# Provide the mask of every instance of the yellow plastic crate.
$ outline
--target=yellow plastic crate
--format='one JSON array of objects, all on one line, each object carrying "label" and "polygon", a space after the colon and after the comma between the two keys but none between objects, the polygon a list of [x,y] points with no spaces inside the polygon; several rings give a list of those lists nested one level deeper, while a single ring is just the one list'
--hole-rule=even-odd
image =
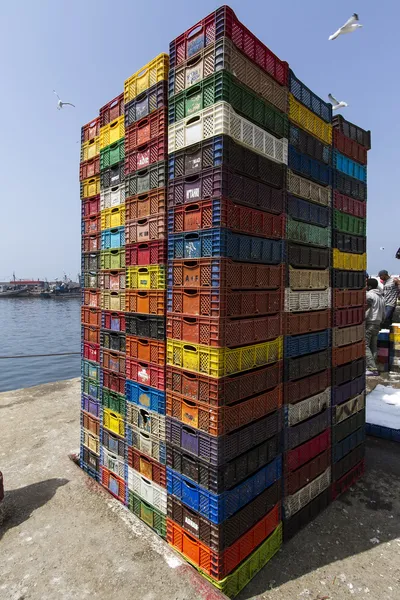
[{"label": "yellow plastic crate", "polygon": [[125,81],[124,86],[124,99],[125,105],[137,96],[160,81],[168,79],[169,62],[169,58],[168,54],[163,53],[160,54]]},{"label": "yellow plastic crate", "polygon": [[155,289],[162,290],[166,288],[166,276],[165,267],[160,265],[150,265],[141,267],[133,266],[127,268],[127,289]]},{"label": "yellow plastic crate", "polygon": [[225,348],[211,348],[204,345],[192,344],[172,339],[167,339],[167,364],[212,377],[223,377],[255,368],[279,361],[282,357],[282,336],[273,341],[231,349]]},{"label": "yellow plastic crate", "polygon": [[301,127],[324,142],[330,144],[332,143],[332,126],[321,119],[296,100],[292,94],[289,94],[289,119],[296,123]]},{"label": "yellow plastic crate", "polygon": [[[391,333],[389,337],[390,337],[390,341],[394,342],[397,346],[397,344],[400,344],[400,333]],[[395,347],[396,350],[396,345]],[[397,347],[398,349],[398,346]]]},{"label": "yellow plastic crate", "polygon": [[106,290],[101,292],[101,308],[104,310],[110,310],[120,312],[125,312],[126,299],[125,292],[121,292],[113,291]]},{"label": "yellow plastic crate", "polygon": [[81,185],[82,195],[83,198],[94,196],[100,194],[100,177],[98,176],[93,178],[87,179],[82,181]]},{"label": "yellow plastic crate", "polygon": [[82,429],[82,444],[92,452],[96,454],[96,455],[100,455],[100,442],[99,437],[96,436],[92,433],[84,429]]},{"label": "yellow plastic crate", "polygon": [[89,160],[100,154],[100,140],[99,136],[98,136],[82,144],[81,149],[81,162]]},{"label": "yellow plastic crate", "polygon": [[101,213],[101,229],[107,229],[119,227],[125,225],[125,215],[126,211],[125,208],[125,204],[105,209]]},{"label": "yellow plastic crate", "polygon": [[116,142],[125,136],[124,114],[110,123],[106,125],[100,129],[100,150],[111,144]]},{"label": "yellow plastic crate", "polygon": [[347,270],[361,271],[366,270],[366,254],[354,254],[342,252],[334,247],[333,252],[333,268]]},{"label": "yellow plastic crate", "polygon": [[122,415],[109,409],[103,408],[103,426],[110,431],[122,437],[124,437],[125,434],[124,419]]}]

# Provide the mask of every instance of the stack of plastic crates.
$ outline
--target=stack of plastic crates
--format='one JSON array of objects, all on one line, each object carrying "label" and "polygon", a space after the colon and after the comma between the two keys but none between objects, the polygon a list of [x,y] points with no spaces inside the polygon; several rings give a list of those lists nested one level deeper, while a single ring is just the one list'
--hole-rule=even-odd
[{"label": "stack of plastic crates", "polygon": [[381,372],[389,372],[390,368],[391,358],[393,354],[393,346],[391,342],[391,335],[389,329],[384,329],[379,332],[378,336],[377,347],[377,359],[376,361],[378,370]]},{"label": "stack of plastic crates", "polygon": [[283,276],[288,118],[287,64],[281,61],[239,22],[232,10],[223,6],[170,43],[169,103],[167,341],[166,416],[168,512],[167,541],[226,595],[234,596],[279,549],[282,538],[281,513],[282,342]]},{"label": "stack of plastic crates", "polygon": [[100,278],[102,318],[102,327],[100,335],[101,357],[101,460],[101,484],[116,498],[125,504],[127,473],[125,427],[126,402],[125,395],[126,346],[125,321],[126,300],[125,239],[125,217],[126,213],[124,187],[125,130],[124,125],[124,96],[120,94],[100,109],[100,185],[101,237]]},{"label": "stack of plastic crates", "polygon": [[[389,360],[390,370],[396,372],[400,371],[400,323],[393,323],[391,329],[389,344]],[[379,353],[379,346],[378,348],[378,355]]]},{"label": "stack of plastic crates", "polygon": [[331,476],[331,295],[330,264],[331,246],[332,108],[300,81],[291,70],[289,77],[289,126],[287,224],[286,230],[287,250],[285,303],[284,392],[285,425],[283,438],[284,448],[283,522],[284,540],[288,540],[329,504]]},{"label": "stack of plastic crates", "polygon": [[332,382],[332,496],[333,500],[357,480],[364,470],[365,410],[365,333],[364,325],[366,293],[366,241],[367,151],[371,148],[370,133],[347,121],[340,115],[333,118],[333,254],[332,270],[333,290]]},{"label": "stack of plastic crates", "polygon": [[82,214],[82,305],[81,313],[82,331],[81,373],[82,395],[80,465],[91,476],[98,481],[100,474],[100,333],[101,319],[100,296],[100,174],[99,137],[100,122],[98,117],[81,128],[81,156],[80,171]]},{"label": "stack of plastic crates", "polygon": [[129,509],[162,536],[166,536],[167,491],[166,487],[165,410],[165,359],[166,353],[165,330],[166,260],[166,239],[167,235],[166,212],[167,158],[167,98],[168,54],[160,54],[125,81],[124,89],[125,109],[125,133],[126,257],[126,308],[127,312],[126,323],[126,393],[127,401],[126,424],[128,472],[127,500]]}]

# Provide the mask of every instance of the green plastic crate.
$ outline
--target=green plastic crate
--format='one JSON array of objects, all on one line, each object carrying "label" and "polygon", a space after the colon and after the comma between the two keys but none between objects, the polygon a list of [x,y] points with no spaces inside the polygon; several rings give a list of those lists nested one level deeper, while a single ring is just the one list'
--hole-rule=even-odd
[{"label": "green plastic crate", "polygon": [[287,239],[299,243],[325,247],[331,247],[331,232],[330,228],[324,228],[306,223],[296,221],[288,217],[286,230],[287,232]]},{"label": "green plastic crate", "polygon": [[114,412],[121,414],[122,416],[126,416],[126,400],[125,396],[121,395],[116,392],[103,387],[102,394],[102,404],[104,408],[107,408]]},{"label": "green plastic crate", "polygon": [[128,506],[129,510],[155,531],[160,537],[166,539],[166,516],[152,506],[145,502],[130,490],[129,491]]},{"label": "green plastic crate", "polygon": [[123,138],[118,141],[108,146],[100,151],[100,169],[102,170],[110,167],[117,164],[125,159],[125,139]]},{"label": "green plastic crate", "polygon": [[271,105],[238,81],[233,75],[225,71],[221,71],[207,78],[177,95],[169,101],[169,125],[194,114],[220,101],[228,102],[239,114],[265,129],[280,138],[287,138],[289,126],[287,116],[274,109]]},{"label": "green plastic crate", "polygon": [[339,231],[350,234],[362,236],[366,236],[366,219],[359,218],[339,211],[334,209],[334,228]]}]

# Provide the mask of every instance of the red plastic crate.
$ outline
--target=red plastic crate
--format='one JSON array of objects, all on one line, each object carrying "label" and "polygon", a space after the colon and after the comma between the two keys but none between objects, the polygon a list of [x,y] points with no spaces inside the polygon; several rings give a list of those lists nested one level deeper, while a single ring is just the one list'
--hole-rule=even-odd
[{"label": "red plastic crate", "polygon": [[100,118],[98,117],[93,120],[85,125],[81,129],[81,143],[86,142],[98,136],[100,131]]},{"label": "red plastic crate", "polygon": [[124,313],[115,312],[107,311],[102,311],[103,318],[102,325],[103,329],[106,329],[116,331],[125,332],[126,330],[125,316]]},{"label": "red plastic crate", "polygon": [[363,340],[350,345],[342,347],[332,348],[332,364],[334,367],[342,365],[353,361],[363,357],[366,351],[365,345],[365,341]]},{"label": "red plastic crate", "polygon": [[276,215],[235,203],[231,199],[219,198],[179,206],[169,210],[168,223],[169,234],[189,231],[193,231],[215,227],[224,227],[249,235],[280,239],[285,237],[285,215]]},{"label": "red plastic crate", "polygon": [[165,314],[165,290],[134,290],[126,289],[126,311],[132,313],[163,315]]},{"label": "red plastic crate", "polygon": [[121,353],[103,349],[101,359],[101,367],[110,371],[121,375],[125,375],[125,354],[121,354]]},{"label": "red plastic crate", "polygon": [[323,311],[313,311],[302,313],[285,313],[285,335],[291,335],[304,334],[323,330],[331,327],[331,319],[332,311],[328,309]]},{"label": "red plastic crate", "polygon": [[101,310],[97,308],[93,308],[84,306],[82,306],[81,311],[81,320],[82,324],[97,327],[101,327]]},{"label": "red plastic crate", "polygon": [[156,111],[134,123],[125,129],[125,151],[127,153],[162,136],[167,138],[168,122],[167,108],[161,108]]},{"label": "red plastic crate", "polygon": [[163,341],[141,338],[127,335],[126,340],[126,351],[127,357],[163,366],[165,365],[166,355],[166,343]]},{"label": "red plastic crate", "polygon": [[158,265],[166,264],[167,260],[167,254],[166,239],[162,240],[156,240],[143,243],[130,244],[125,247],[126,257],[126,266],[141,266],[153,264],[160,264]]},{"label": "red plastic crate", "polygon": [[137,243],[163,239],[167,237],[166,213],[160,213],[160,214],[147,217],[134,221],[126,222],[125,227],[125,239],[127,244]]},{"label": "red plastic crate", "polygon": [[100,361],[100,345],[95,343],[91,343],[85,342],[83,344],[83,358],[84,358],[91,361],[99,363]]},{"label": "red plastic crate", "polygon": [[282,379],[282,362],[245,373],[217,379],[203,375],[186,371],[179,368],[167,365],[166,370],[166,391],[174,392],[187,399],[207,404],[213,407],[228,406],[242,400],[262,393],[279,385]]},{"label": "red plastic crate", "polygon": [[102,369],[103,379],[103,386],[106,388],[116,392],[120,394],[125,395],[125,382],[126,380],[124,375],[117,374],[110,371],[103,370]]},{"label": "red plastic crate", "polygon": [[126,200],[126,221],[128,222],[159,215],[166,212],[166,195],[165,188],[158,188],[158,189],[149,191],[149,192],[131,197]]},{"label": "red plastic crate", "polygon": [[296,470],[292,471],[286,476],[284,478],[284,497],[292,495],[323,473],[331,463],[331,448],[329,447],[320,454]]},{"label": "red plastic crate", "polygon": [[166,467],[160,464],[138,450],[128,446],[128,465],[144,476],[144,477],[165,488],[166,486]]},{"label": "red plastic crate", "polygon": [[168,142],[166,134],[162,134],[162,135],[128,152],[125,157],[125,175],[128,175],[136,171],[147,167],[160,161],[166,160],[168,153]]},{"label": "red plastic crate", "polygon": [[96,155],[93,159],[80,163],[80,181],[93,177],[100,174],[100,157]]},{"label": "red plastic crate", "polygon": [[96,215],[100,213],[100,195],[91,197],[82,200],[82,217],[88,217],[92,215]]},{"label": "red plastic crate", "polygon": [[81,422],[82,428],[90,432],[96,436],[100,436],[100,423],[99,419],[84,411],[81,411]]},{"label": "red plastic crate", "polygon": [[365,471],[365,462],[363,459],[362,461],[341,478],[335,482],[332,483],[331,490],[332,500],[334,500],[340,495],[349,489],[353,485],[355,484],[358,479],[364,475]]},{"label": "red plastic crate", "polygon": [[333,147],[343,154],[356,161],[364,165],[368,164],[367,163],[367,151],[366,147],[362,146],[355,141],[347,137],[337,129],[335,127],[333,130]]},{"label": "red plastic crate", "polygon": [[170,43],[170,69],[174,68],[201,50],[223,37],[227,37],[251,60],[281,84],[287,86],[289,69],[288,63],[281,60],[270,50],[252,33],[240,22],[231,8],[227,6],[223,6],[197,23]]},{"label": "red plastic crate", "polygon": [[212,347],[233,347],[254,344],[275,339],[282,334],[282,323],[280,314],[269,316],[245,319],[216,318],[212,317],[187,315],[178,315],[171,313],[167,313],[166,326],[167,337],[195,344],[200,344]]},{"label": "red plastic crate", "polygon": [[367,211],[367,206],[366,202],[359,201],[345,195],[335,190],[333,193],[333,204],[335,209],[360,218],[365,218]]},{"label": "red plastic crate", "polygon": [[100,214],[95,214],[97,215],[92,215],[84,218],[82,222],[83,224],[83,234],[88,235],[98,233],[100,233],[101,229],[101,221]]},{"label": "red plastic crate", "polygon": [[100,291],[95,290],[91,289],[86,289],[84,290],[83,291],[83,305],[86,306],[93,308],[100,308],[101,296],[101,295]]},{"label": "red plastic crate", "polygon": [[116,119],[124,114],[124,93],[122,93],[116,97],[101,108],[100,109],[100,127],[103,127]]},{"label": "red plastic crate", "polygon": [[109,493],[119,500],[124,504],[126,504],[126,486],[125,481],[111,472],[107,469],[101,465],[100,469],[101,477],[101,483],[103,487],[109,491]]},{"label": "red plastic crate", "polygon": [[82,235],[82,252],[88,252],[99,251],[101,248],[101,237],[99,232],[95,234],[86,234]]},{"label": "red plastic crate", "polygon": [[356,307],[346,308],[338,310],[333,310],[333,327],[343,327],[355,325],[359,324],[363,322],[365,318],[365,312],[364,305],[360,307]]},{"label": "red plastic crate", "polygon": [[366,288],[358,290],[340,290],[336,289],[334,290],[333,305],[334,309],[339,309],[343,308],[361,306],[365,308],[366,302]]},{"label": "red plastic crate", "polygon": [[303,444],[291,450],[284,455],[284,459],[285,471],[293,471],[299,468],[306,463],[329,448],[331,444],[331,430],[330,428]]},{"label": "red plastic crate", "polygon": [[243,561],[274,531],[279,524],[281,516],[280,511],[280,506],[278,503],[273,509],[231,546],[219,553],[214,551],[167,517],[167,542],[212,578],[219,581],[224,578],[236,568],[239,563]]},{"label": "red plastic crate", "polygon": [[126,362],[126,375],[129,380],[138,382],[138,383],[161,390],[165,390],[165,367],[160,365],[155,364],[144,361],[141,361],[127,357]]},{"label": "red plastic crate", "polygon": [[232,405],[218,408],[212,407],[208,404],[190,400],[171,392],[167,392],[166,399],[166,414],[177,419],[191,427],[201,430],[213,436],[218,436],[226,434],[259,419],[276,410],[282,406],[282,385],[251,398],[239,401]]},{"label": "red plastic crate", "polygon": [[330,369],[326,369],[326,370],[317,374],[294,381],[288,382],[284,384],[284,404],[294,404],[300,401],[315,395],[325,390],[331,383],[331,373]]},{"label": "red plastic crate", "polygon": [[83,325],[82,328],[82,337],[84,342],[86,342],[96,344],[100,344],[100,328],[96,326],[90,325]]}]

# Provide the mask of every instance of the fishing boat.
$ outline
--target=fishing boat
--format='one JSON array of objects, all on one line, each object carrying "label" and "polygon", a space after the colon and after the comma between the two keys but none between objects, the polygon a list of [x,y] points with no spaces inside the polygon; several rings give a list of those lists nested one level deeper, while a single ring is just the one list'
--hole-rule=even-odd
[{"label": "fishing boat", "polygon": [[28,289],[25,287],[16,289],[3,286],[1,286],[0,289],[0,298],[8,298],[26,296],[28,295]]}]

